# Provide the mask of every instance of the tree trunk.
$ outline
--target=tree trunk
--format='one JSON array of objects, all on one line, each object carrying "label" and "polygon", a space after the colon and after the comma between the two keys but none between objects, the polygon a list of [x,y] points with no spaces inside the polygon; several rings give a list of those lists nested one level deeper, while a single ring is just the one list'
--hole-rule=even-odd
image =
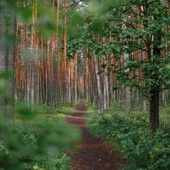
[{"label": "tree trunk", "polygon": [[63,19],[63,47],[64,45],[63,50],[63,102],[64,106],[66,106],[67,96],[67,79],[66,75],[67,77],[66,73],[67,75],[67,63],[66,59],[67,53],[67,31],[66,33],[67,29],[66,25],[67,19],[66,12],[67,8],[66,6],[67,0],[63,0],[63,14],[64,12]]},{"label": "tree trunk", "polygon": [[78,57],[76,53],[75,60],[75,68],[74,72],[75,70],[74,81],[74,95],[75,103],[78,99]]},{"label": "tree trunk", "polygon": [[146,101],[147,100],[143,98],[142,101],[142,109],[145,113],[147,110]]},{"label": "tree trunk", "polygon": [[110,100],[109,91],[109,84],[107,72],[107,68],[105,68],[105,71],[103,81],[104,90],[103,91],[104,95],[103,93],[104,99],[104,109],[108,109],[110,101],[108,100]]},{"label": "tree trunk", "polygon": [[86,101],[89,102],[90,95],[89,94],[89,60],[86,56],[85,61],[85,89],[86,97]]},{"label": "tree trunk", "polygon": [[152,89],[151,88],[151,92],[150,107],[150,125],[152,132],[156,132],[159,127],[159,86],[156,87]]},{"label": "tree trunk", "polygon": [[[126,114],[130,114],[132,109],[131,102],[131,95],[130,86],[126,86],[128,87],[125,87],[125,102],[124,106],[125,108],[125,112]],[[126,66],[126,61],[129,57],[129,54],[126,54],[125,52],[124,57],[124,66]],[[129,70],[125,70],[125,72],[129,72]]]},{"label": "tree trunk", "polygon": [[98,74],[99,70],[98,65],[98,60],[94,59],[95,61],[94,60],[95,66],[95,71],[97,83],[97,87],[98,101],[98,113],[103,113],[104,110],[102,96],[102,91],[100,77]]},{"label": "tree trunk", "polygon": [[126,114],[130,114],[132,109],[131,104],[131,95],[130,86],[126,86],[128,87],[125,87],[125,106],[124,104],[125,108],[125,112]]},{"label": "tree trunk", "polygon": [[[159,83],[158,76],[159,75],[155,74],[151,76],[151,80],[152,78],[156,83],[152,86],[151,87],[151,91],[150,89],[151,94],[150,101],[150,123],[151,129],[153,133],[157,131],[159,127],[159,97],[160,87]],[[159,47],[161,43],[161,30],[159,30],[155,33],[154,38],[154,43],[153,52],[153,56],[159,58],[161,57],[161,51]],[[157,61],[158,60],[154,61],[159,65],[160,65],[159,60]],[[158,20],[157,16],[156,15],[154,19],[156,19]],[[157,86],[156,84],[157,82]]]}]

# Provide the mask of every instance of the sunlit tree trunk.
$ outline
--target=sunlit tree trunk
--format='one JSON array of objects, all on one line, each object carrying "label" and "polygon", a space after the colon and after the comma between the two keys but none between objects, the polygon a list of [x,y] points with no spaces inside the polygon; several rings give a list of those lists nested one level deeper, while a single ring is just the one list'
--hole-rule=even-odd
[{"label": "sunlit tree trunk", "polygon": [[76,53],[75,59],[73,60],[75,60],[75,64],[73,65],[75,65],[74,74],[74,98],[76,102],[78,99],[78,57]]},{"label": "sunlit tree trunk", "polygon": [[[30,56],[30,60],[29,58],[30,64],[29,62],[30,68],[30,78],[29,91],[28,93],[30,97],[29,98],[29,103],[32,104],[34,103],[34,83],[35,79],[33,78],[35,78],[34,73],[35,75],[35,57],[33,53],[34,49],[35,33],[34,28],[35,30],[34,25],[33,26],[32,24],[31,31],[31,41],[30,48],[31,46],[30,53],[31,51]],[[33,4],[32,21],[33,23],[34,24],[35,20],[35,14],[36,8],[36,4]]]},{"label": "sunlit tree trunk", "polygon": [[[39,58],[38,50],[40,49],[39,38],[39,36],[35,36],[37,35],[35,33],[34,42],[34,49],[35,53],[33,57],[34,57],[34,71],[35,69],[34,74],[34,97],[33,95],[34,101],[35,103],[39,103],[39,64],[38,64],[40,59]],[[37,14],[38,16],[37,12],[37,9],[38,7],[36,2],[35,6],[36,4],[35,9],[35,19],[37,19]]]},{"label": "sunlit tree trunk", "polygon": [[63,72],[63,81],[62,79],[63,83],[63,102],[64,106],[66,106],[67,94],[67,87],[66,83],[67,83],[66,79],[67,67],[66,69],[67,65],[66,59],[67,53],[67,37],[66,28],[67,30],[66,23],[67,18],[66,16],[66,12],[67,8],[66,6],[67,0],[63,0],[63,14],[64,12],[63,17],[63,47],[64,45],[63,52],[63,57],[62,61],[63,67],[62,66]]},{"label": "sunlit tree trunk", "polygon": [[89,73],[90,75],[89,70],[89,60],[86,56],[85,58],[85,89],[86,99],[88,103],[89,101],[90,97],[89,90],[90,92],[89,87]]},{"label": "sunlit tree trunk", "polygon": [[[54,64],[54,100],[55,110],[57,111],[59,99],[58,100],[59,96],[59,87],[58,80],[59,82],[58,77],[58,67],[59,63],[58,65],[59,51],[59,20],[60,4],[60,0],[57,0],[57,6],[56,21],[56,38],[54,46],[55,53],[54,56],[54,62],[53,60]],[[54,5],[54,2],[53,3]]]},{"label": "sunlit tree trunk", "polygon": [[67,86],[69,87],[67,87],[68,91],[68,100],[71,104],[71,62],[69,59],[68,64],[68,82]]}]

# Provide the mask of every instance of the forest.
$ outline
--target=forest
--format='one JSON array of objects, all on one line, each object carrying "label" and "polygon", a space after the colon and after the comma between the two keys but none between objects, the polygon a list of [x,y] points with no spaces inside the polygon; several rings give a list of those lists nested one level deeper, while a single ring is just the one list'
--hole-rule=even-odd
[{"label": "forest", "polygon": [[[0,170],[88,170],[92,169],[105,170],[170,170],[170,58],[170,0],[164,0],[0,0]],[[108,148],[108,153],[103,152],[103,148]],[[87,151],[87,146],[92,147],[91,151]],[[97,144],[103,146],[98,148]],[[97,163],[93,158],[96,157]]]}]

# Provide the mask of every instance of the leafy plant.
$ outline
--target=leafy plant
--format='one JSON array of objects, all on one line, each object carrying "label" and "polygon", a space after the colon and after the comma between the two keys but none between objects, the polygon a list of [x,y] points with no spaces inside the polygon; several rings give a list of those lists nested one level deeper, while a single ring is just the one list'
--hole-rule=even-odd
[{"label": "leafy plant", "polygon": [[88,120],[87,122],[89,130],[96,135],[105,137],[111,140],[117,148],[118,151],[123,154],[128,161],[128,166],[123,169],[132,170],[136,169],[139,170],[143,169],[152,170],[157,170],[161,169],[165,170],[170,168],[170,144],[169,126],[164,129],[162,128],[154,134],[151,133],[149,129],[149,118],[147,113],[141,112],[133,112],[133,114],[129,116],[126,116],[117,105],[112,105],[116,113],[110,112],[112,111],[107,111],[105,115],[92,114],[88,114]]},{"label": "leafy plant", "polygon": [[[80,140],[79,130],[66,124],[61,118],[57,117],[57,113],[49,112],[49,108],[43,106],[39,106],[29,105],[23,102],[19,103],[19,102],[15,104],[15,113],[12,118],[6,113],[1,113],[0,118],[0,168],[4,170],[30,170],[34,169],[41,170],[64,170],[69,169],[69,161],[70,159],[65,152],[71,149],[74,141]],[[3,82],[11,77],[6,72],[0,74],[0,82]],[[0,92],[1,100],[5,97],[1,91]],[[1,89],[5,88],[4,87],[3,83],[1,83]],[[71,108],[67,108],[67,114]]]}]

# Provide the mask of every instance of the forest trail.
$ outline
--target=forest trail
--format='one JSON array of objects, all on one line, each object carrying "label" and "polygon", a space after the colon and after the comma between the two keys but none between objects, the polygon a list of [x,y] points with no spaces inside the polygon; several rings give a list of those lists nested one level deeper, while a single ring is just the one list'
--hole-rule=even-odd
[{"label": "forest trail", "polygon": [[72,159],[71,165],[73,170],[119,170],[121,169],[119,165],[124,164],[125,162],[121,156],[120,155],[120,154],[113,150],[113,148],[107,144],[106,144],[104,139],[93,136],[88,130],[85,123],[85,118],[83,115],[86,111],[86,107],[84,102],[80,102],[77,106],[75,110],[72,115],[67,118],[66,121],[70,124],[80,128],[81,130],[82,136],[82,140],[77,144],[78,150],[75,151],[69,154],[69,155]]}]

